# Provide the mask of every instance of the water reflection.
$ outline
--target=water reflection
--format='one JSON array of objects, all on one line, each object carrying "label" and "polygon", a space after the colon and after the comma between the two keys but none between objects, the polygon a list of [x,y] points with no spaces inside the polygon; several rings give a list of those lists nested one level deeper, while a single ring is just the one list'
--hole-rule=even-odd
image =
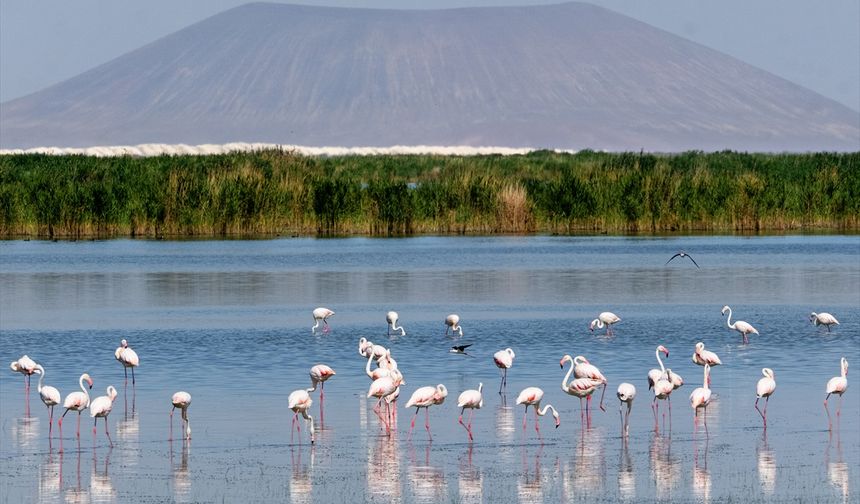
[{"label": "water reflection", "polygon": [[97,459],[95,450],[93,450],[93,468],[90,477],[90,494],[92,498],[92,502],[111,502],[116,501],[117,493],[112,484],[108,471],[110,458],[113,448],[109,448],[104,460],[103,471],[99,472]]},{"label": "water reflection", "polygon": [[850,500],[850,476],[848,463],[844,462],[839,431],[836,432],[836,461],[830,460],[831,450],[831,445],[833,442],[833,436],[831,432],[828,441],[828,445],[825,454],[825,463],[827,467],[827,475],[830,483],[841,490],[842,499],[843,503],[847,504]]},{"label": "water reflection", "polygon": [[515,414],[513,408],[508,406],[507,407],[503,401],[496,409],[496,413],[495,417],[497,438],[504,443],[509,443],[513,442],[515,434],[514,420]]},{"label": "water reflection", "polygon": [[303,464],[302,459],[303,450],[296,451],[293,445],[290,447],[291,453],[291,473],[289,486],[290,490],[290,499],[292,503],[302,504],[312,502],[312,485],[311,472],[313,467],[315,454],[315,446],[312,445],[310,452],[310,462]]},{"label": "water reflection", "polygon": [[622,445],[619,458],[618,481],[619,494],[622,500],[633,500],[636,494],[636,485],[634,469],[628,446],[629,438],[622,437]]},{"label": "water reflection", "polygon": [[574,468],[574,485],[586,495],[593,495],[599,489],[604,476],[605,466],[602,430],[598,428],[588,429],[582,428],[576,447],[577,456]]},{"label": "water reflection", "polygon": [[178,502],[186,502],[190,501],[191,480],[188,465],[191,440],[187,439],[182,439],[182,449],[180,457],[180,463],[175,465],[173,455],[173,440],[169,439],[170,463],[172,470],[172,476],[174,499]]},{"label": "water reflection", "polygon": [[429,460],[432,443],[428,443],[424,450],[424,455],[423,464],[419,464],[416,459],[416,453],[414,447],[410,447],[410,466],[408,470],[408,474],[413,494],[415,498],[416,502],[439,502],[448,501],[447,494],[447,486],[444,471],[441,467],[431,465]]},{"label": "water reflection", "polygon": [[76,461],[75,480],[74,485],[64,490],[63,496],[65,501],[69,503],[82,503],[89,502],[89,488],[83,488],[81,481],[81,465],[82,451],[79,444],[76,456]]},{"label": "water reflection", "polygon": [[544,446],[543,443],[536,449],[534,456],[534,468],[531,472],[527,445],[522,445],[522,469],[517,488],[518,492],[518,501],[521,503],[538,503],[543,502],[544,498],[543,487],[543,478],[541,472],[541,457]]},{"label": "water reflection", "polygon": [[763,493],[767,496],[774,494],[776,479],[776,463],[773,451],[769,447],[767,437],[767,431],[764,431],[762,438],[757,450],[757,465],[759,478]]},{"label": "water reflection", "polygon": [[708,439],[706,438],[704,442],[704,447],[703,452],[700,457],[699,442],[694,441],[694,466],[692,482],[693,486],[693,492],[700,501],[707,503],[710,501],[711,493],[711,478],[707,467],[708,447]]},{"label": "water reflection", "polygon": [[11,429],[11,434],[13,442],[17,444],[22,451],[30,451],[35,449],[38,443],[36,442],[38,437],[40,424],[40,417],[26,416],[24,417],[16,418]]},{"label": "water reflection", "polygon": [[671,498],[673,489],[676,486],[681,474],[681,465],[678,459],[671,454],[671,437],[654,434],[652,436],[649,452],[651,474],[656,486],[656,495],[658,499],[662,499]]},{"label": "water reflection", "polygon": [[379,435],[370,437],[376,441],[368,444],[367,457],[367,488],[374,500],[378,498],[386,502],[393,502],[397,503],[402,501],[402,497],[400,477],[401,472],[400,463],[400,451],[398,447],[397,429],[393,429],[391,437]]},{"label": "water reflection", "polygon": [[458,482],[459,502],[465,504],[476,504],[482,502],[483,494],[483,475],[480,469],[473,466],[472,462],[473,444],[471,442],[467,447],[466,452],[460,459],[460,465],[458,473]]},{"label": "water reflection", "polygon": [[60,452],[55,460],[53,453],[49,452],[46,458],[40,466],[39,473],[39,502],[45,502],[53,498],[58,495],[62,486],[62,466],[63,454]]}]

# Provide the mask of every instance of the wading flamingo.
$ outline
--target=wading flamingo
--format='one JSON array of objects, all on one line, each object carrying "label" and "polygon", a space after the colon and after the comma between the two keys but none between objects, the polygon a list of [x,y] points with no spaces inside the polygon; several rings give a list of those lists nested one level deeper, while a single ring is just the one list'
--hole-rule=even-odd
[{"label": "wading flamingo", "polygon": [[95,441],[97,422],[98,418],[103,418],[105,426],[105,433],[108,439],[109,439],[110,447],[114,447],[111,439],[107,423],[107,418],[112,408],[113,402],[118,394],[114,386],[108,386],[106,390],[107,395],[98,397],[92,400],[90,407],[90,415],[94,420],[93,433],[93,437]]},{"label": "wading flamingo", "polygon": [[816,326],[821,325],[825,325],[830,333],[832,325],[839,325],[839,322],[832,314],[825,312],[820,313],[812,312],[809,319]]},{"label": "wading flamingo", "polygon": [[371,370],[371,364],[374,359],[374,355],[372,352],[368,352],[368,358],[366,366],[366,373],[372,381],[389,375],[392,370],[387,368],[381,367]]},{"label": "wading flamingo", "polygon": [[[603,382],[589,378],[580,378],[567,382],[574,371],[574,366],[572,366],[563,378],[561,385],[562,390],[566,393],[574,396],[580,398],[581,414],[581,419],[585,413],[585,420],[590,425],[590,420],[589,401],[587,401],[584,410],[582,403],[583,398],[589,399],[596,389]],[[565,363],[569,362],[573,363],[573,359],[569,355],[565,355],[560,362],[560,367],[563,369]]]},{"label": "wading flamingo", "polygon": [[655,355],[659,365],[660,369],[655,368],[648,371],[648,387],[650,391],[656,383],[663,376],[665,372],[665,368],[663,363],[659,355],[662,352],[668,359],[669,353],[667,348],[660,344],[655,351]]},{"label": "wading flamingo", "polygon": [[391,355],[391,350],[387,348],[384,355],[378,358],[377,363],[378,367],[390,370],[397,369],[398,366],[396,361]]},{"label": "wading flamingo", "polygon": [[425,425],[430,441],[432,441],[432,436],[429,423],[429,407],[435,405],[439,405],[443,403],[448,393],[447,389],[444,384],[439,384],[435,387],[429,386],[421,387],[414,392],[405,406],[405,408],[416,407],[416,412],[412,420],[408,436],[408,439],[411,439],[416,419],[421,408],[425,408]]},{"label": "wading flamingo", "polygon": [[115,359],[123,365],[125,374],[125,383],[127,384],[128,367],[132,369],[133,386],[135,383],[134,368],[139,366],[139,358],[135,351],[129,347],[126,339],[121,339],[121,345],[115,351]]},{"label": "wading flamingo", "polygon": [[327,308],[323,307],[319,307],[313,310],[312,315],[315,323],[312,327],[312,334],[315,334],[315,330],[319,327],[320,321],[322,321],[324,325],[322,332],[327,334],[330,330],[327,319],[335,314],[335,312]]},{"label": "wading flamingo", "polygon": [[[767,429],[767,419],[766,414],[769,398],[774,392],[776,387],[775,376],[773,370],[769,368],[763,368],[762,370],[763,378],[759,379],[756,389],[757,398],[755,402],[755,408],[759,413],[763,420],[764,428]],[[758,408],[758,403],[761,398],[765,398],[764,412]]]},{"label": "wading flamingo", "polygon": [[293,425],[300,434],[300,423],[297,416],[301,413],[303,417],[308,423],[310,434],[310,438],[311,444],[314,444],[315,438],[315,433],[313,421],[313,417],[308,414],[313,402],[307,391],[303,389],[292,391],[288,397],[288,406],[294,413],[291,425],[291,442],[292,440]]},{"label": "wading flamingo", "polygon": [[499,394],[501,395],[506,387],[506,378],[507,370],[512,366],[515,355],[514,351],[510,348],[506,348],[506,349],[496,352],[493,357],[495,365],[502,371],[502,378],[500,384]]},{"label": "wading flamingo", "polygon": [[389,311],[386,315],[386,319],[389,326],[388,330],[388,334],[390,337],[391,331],[401,331],[401,337],[406,335],[405,329],[396,325],[399,317],[397,311]]},{"label": "wading flamingo", "polygon": [[699,266],[696,262],[690,255],[683,251],[679,251],[679,252],[673,255],[664,265],[668,265],[671,261],[677,257],[686,258],[690,259],[697,268],[698,270]]},{"label": "wading flamingo", "polygon": [[592,320],[589,326],[590,331],[594,331],[595,326],[599,329],[606,327],[607,333],[606,331],[607,336],[612,334],[612,325],[621,321],[619,317],[613,313],[608,311],[600,313],[596,319]]},{"label": "wading flamingo", "polygon": [[697,427],[697,420],[699,407],[703,409],[703,422],[707,434],[707,424],[706,417],[707,407],[711,398],[711,391],[709,388],[709,381],[710,365],[706,364],[704,368],[703,386],[695,389],[690,396],[691,407],[694,409],[694,434]]},{"label": "wading flamingo", "polygon": [[556,429],[560,424],[560,418],[558,413],[552,405],[548,404],[541,409],[540,404],[544,394],[543,390],[537,387],[528,387],[521,391],[516,400],[516,405],[525,405],[523,421],[523,430],[525,431],[526,427],[528,406],[532,406],[535,412],[535,429],[540,437],[539,420],[539,416],[544,416],[548,410],[552,410],[552,415],[555,421]]},{"label": "wading flamingo", "polygon": [[359,355],[363,357],[368,357],[368,352],[371,352],[373,354],[374,358],[378,359],[386,355],[387,350],[384,346],[375,344],[363,337],[359,341]]},{"label": "wading flamingo", "polygon": [[[670,396],[674,388],[671,377],[672,373],[671,369],[667,368],[663,374],[653,386],[654,394],[654,398],[652,401],[652,411],[654,415],[655,425],[655,433],[658,429],[658,415],[659,407],[658,400],[667,400],[669,409],[670,431],[672,421]],[[663,417],[665,428],[665,411]]]},{"label": "wading flamingo", "polygon": [[29,396],[31,375],[35,373],[37,364],[30,358],[26,355],[24,355],[17,360],[10,363],[10,368],[12,371],[20,373],[24,375],[25,385],[25,401],[26,399],[29,415]]},{"label": "wading flamingo", "polygon": [[727,305],[721,309],[721,314],[725,316],[728,311],[727,322],[728,328],[738,331],[743,337],[743,341],[746,345],[749,341],[748,336],[750,334],[754,334],[758,335],[759,333],[752,325],[744,321],[739,320],[734,323],[731,323],[732,311],[730,307]]},{"label": "wading flamingo", "polygon": [[374,397],[379,398],[373,409],[375,413],[385,425],[387,433],[390,437],[390,419],[391,415],[390,410],[391,401],[386,401],[387,414],[384,420],[381,413],[381,404],[383,400],[395,394],[399,394],[399,389],[400,385],[406,384],[400,371],[396,369],[390,371],[389,374],[373,381],[370,386],[368,391],[367,398]]},{"label": "wading flamingo", "polygon": [[847,378],[848,366],[848,362],[846,358],[842,357],[840,362],[841,368],[841,376],[831,378],[828,382],[826,388],[826,396],[824,401],[824,405],[828,418],[828,429],[832,431],[832,424],[827,402],[831,394],[836,394],[840,396],[840,400],[836,415],[839,419],[841,412],[842,397],[848,385]]},{"label": "wading flamingo", "polygon": [[[73,410],[78,413],[77,432],[77,438],[80,438],[80,414],[89,407],[90,401],[88,390],[84,386],[85,380],[88,384],[90,390],[93,385],[93,381],[87,373],[83,373],[79,379],[80,391],[73,392],[67,395],[62,406],[66,409],[58,421],[58,425],[60,430],[60,438],[62,442],[62,424],[63,418],[68,411]],[[62,451],[62,443],[60,448]]]},{"label": "wading flamingo", "polygon": [[696,364],[702,366],[708,365],[714,367],[722,364],[720,358],[713,352],[705,349],[705,344],[702,342],[697,342],[694,353],[692,356],[692,361]]},{"label": "wading flamingo", "polygon": [[191,396],[188,392],[180,391],[173,394],[171,401],[173,407],[170,412],[171,434],[171,440],[172,438],[172,420],[173,414],[176,408],[182,409],[182,419],[185,424],[185,439],[191,439],[191,433],[190,422],[187,413],[188,408],[191,403]]},{"label": "wading flamingo", "polygon": [[[619,411],[621,417],[622,431],[622,435],[626,437],[629,433],[629,417],[634,399],[636,394],[636,389],[634,385],[625,382],[619,385],[617,391],[617,396],[620,400]],[[623,404],[627,405],[626,416],[622,412]]]},{"label": "wading flamingo", "polygon": [[584,356],[579,355],[573,358],[574,370],[574,376],[577,378],[589,378],[600,382],[603,384],[603,388],[599,407],[603,411],[605,411],[604,402],[604,398],[607,384],[607,380],[598,368],[590,363]]},{"label": "wading flamingo", "polygon": [[323,364],[317,364],[310,369],[309,374],[312,384],[312,388],[308,388],[306,392],[314,392],[319,384],[320,388],[320,402],[322,403],[324,396],[324,382],[336,374],[332,368]]},{"label": "wading flamingo", "polygon": [[445,321],[446,329],[445,335],[447,335],[449,329],[454,333],[459,332],[460,337],[464,336],[462,328],[459,324],[460,319],[459,315],[455,314],[451,314],[446,317]]},{"label": "wading flamingo", "polygon": [[[482,390],[483,384],[479,383],[477,390],[471,389],[465,391],[461,393],[458,399],[457,407],[462,409],[461,410],[458,421],[467,431],[470,441],[473,441],[472,424],[472,419],[474,414],[474,410],[482,408],[483,404]],[[470,408],[470,414],[468,424],[463,424],[463,415],[466,408]]]},{"label": "wading flamingo", "polygon": [[37,387],[41,400],[45,404],[49,411],[49,438],[51,435],[52,430],[53,412],[54,406],[60,403],[61,399],[60,391],[52,386],[42,385],[45,377],[45,370],[40,364],[36,364],[36,372],[40,373],[40,378]]}]

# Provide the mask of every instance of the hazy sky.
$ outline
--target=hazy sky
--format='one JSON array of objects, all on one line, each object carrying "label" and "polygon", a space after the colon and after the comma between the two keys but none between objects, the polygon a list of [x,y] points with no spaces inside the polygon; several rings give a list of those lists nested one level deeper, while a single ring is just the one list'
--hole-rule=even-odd
[{"label": "hazy sky", "polygon": [[[860,0],[590,0],[595,4],[603,6],[728,54],[794,82],[860,111]],[[31,93],[71,77],[211,15],[248,2],[244,0],[148,0],[144,2],[129,0],[3,0],[0,4],[0,102]],[[308,0],[288,2],[315,5],[386,8],[436,8],[561,3],[535,0]]]}]

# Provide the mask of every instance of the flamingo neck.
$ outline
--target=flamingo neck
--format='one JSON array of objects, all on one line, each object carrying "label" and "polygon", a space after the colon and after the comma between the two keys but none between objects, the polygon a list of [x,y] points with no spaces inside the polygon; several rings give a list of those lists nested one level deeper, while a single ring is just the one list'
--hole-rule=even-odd
[{"label": "flamingo neck", "polygon": [[479,395],[482,391],[483,385],[484,384],[480,383],[479,384],[478,390],[477,388]]},{"label": "flamingo neck", "polygon": [[574,369],[574,365],[573,362],[570,368],[565,376],[562,381],[561,387],[563,391],[568,392],[569,392],[570,389],[568,379],[569,381],[570,376]]},{"label": "flamingo neck", "polygon": [[90,402],[90,397],[88,391],[84,385],[84,379],[82,375],[79,380],[79,384],[81,389],[86,397],[86,403],[88,407]]},{"label": "flamingo neck", "polygon": [[371,347],[368,352],[368,360],[366,366],[366,371],[367,375],[371,377],[373,376],[371,370],[371,362],[374,356],[373,352]]},{"label": "flamingo neck", "polygon": [[662,374],[663,373],[665,373],[665,368],[663,363],[660,357],[660,352],[658,348],[656,351],[655,349],[655,355],[657,359],[661,369]]},{"label": "flamingo neck", "polygon": [[709,368],[704,369],[704,379],[703,388],[706,390],[710,389],[709,388],[709,383],[708,385],[709,377]]},{"label": "flamingo neck", "polygon": [[40,378],[37,387],[37,391],[41,394],[43,387],[43,381],[45,376],[45,372],[43,367],[42,366],[38,366],[37,368],[40,372]]},{"label": "flamingo neck", "polygon": [[730,329],[735,329],[735,324],[732,324],[731,322],[732,312],[731,308],[728,308],[727,325]]},{"label": "flamingo neck", "polygon": [[548,410],[552,410],[554,413],[558,413],[557,412],[553,406],[549,404],[548,404],[539,410],[535,408],[538,415],[540,416],[544,416]]}]

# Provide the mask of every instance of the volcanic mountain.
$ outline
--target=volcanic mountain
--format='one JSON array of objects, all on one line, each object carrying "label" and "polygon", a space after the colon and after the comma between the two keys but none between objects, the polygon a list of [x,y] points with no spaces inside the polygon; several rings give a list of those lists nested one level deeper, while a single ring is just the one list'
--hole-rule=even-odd
[{"label": "volcanic mountain", "polygon": [[551,148],[670,151],[727,149],[765,151],[860,150],[860,115],[843,105],[733,58],[604,8],[582,3],[521,7],[498,7],[437,10],[379,10],[252,3],[223,12],[46,89],[0,105],[0,148],[174,143],[264,142],[307,145],[494,145]]}]

